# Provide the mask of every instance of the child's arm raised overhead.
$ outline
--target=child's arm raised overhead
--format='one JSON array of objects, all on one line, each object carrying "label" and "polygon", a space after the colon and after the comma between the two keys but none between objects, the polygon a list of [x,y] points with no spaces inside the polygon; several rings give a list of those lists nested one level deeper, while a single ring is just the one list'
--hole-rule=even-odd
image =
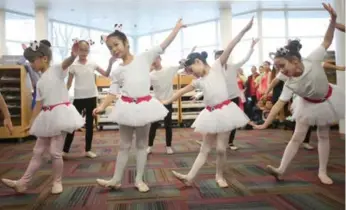
[{"label": "child's arm raised overhead", "polygon": [[184,25],[182,19],[179,19],[176,25],[172,31],[169,35],[160,45],[160,47],[161,47],[163,51],[171,44],[177,35],[178,33],[182,28],[186,27],[186,25]]},{"label": "child's arm raised overhead", "polygon": [[335,11],[331,6],[332,5],[323,3],[323,6],[325,10],[327,10],[330,15],[331,20],[323,40],[322,45],[325,49],[328,49],[332,42],[334,37],[334,33],[336,25],[336,21],[337,15]]},{"label": "child's arm raised overhead", "polygon": [[226,65],[227,62],[230,55],[230,54],[234,48],[239,42],[245,34],[246,32],[250,30],[253,24],[254,17],[252,17],[252,19],[250,21],[242,30],[228,45],[224,51],[219,58],[222,66]]},{"label": "child's arm raised overhead", "polygon": [[78,55],[78,43],[75,43],[72,47],[71,55],[62,62],[62,68],[63,70],[67,70],[73,63]]}]

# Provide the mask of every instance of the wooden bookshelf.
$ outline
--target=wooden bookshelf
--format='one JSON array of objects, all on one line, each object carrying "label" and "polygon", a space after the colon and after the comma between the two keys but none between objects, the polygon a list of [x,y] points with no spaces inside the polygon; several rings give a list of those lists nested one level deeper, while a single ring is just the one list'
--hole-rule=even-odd
[{"label": "wooden bookshelf", "polygon": [[0,91],[3,96],[11,114],[11,119],[14,127],[13,134],[9,135],[8,131],[3,125],[3,117],[1,113],[0,128],[0,139],[5,139],[14,138],[21,139],[30,135],[28,132],[23,132],[23,129],[29,125],[31,114],[31,108],[32,100],[31,89],[28,85],[27,80],[27,74],[24,66],[14,65],[4,65],[0,67]]}]

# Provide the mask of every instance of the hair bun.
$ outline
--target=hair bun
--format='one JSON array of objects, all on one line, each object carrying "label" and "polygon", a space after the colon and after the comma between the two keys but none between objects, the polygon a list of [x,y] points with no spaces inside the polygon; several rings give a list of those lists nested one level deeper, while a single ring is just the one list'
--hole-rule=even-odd
[{"label": "hair bun", "polygon": [[206,59],[207,59],[208,55],[208,53],[204,51],[200,53],[203,58]]},{"label": "hair bun", "polygon": [[295,40],[289,40],[289,41],[286,47],[289,51],[299,52],[301,50],[302,46],[303,45],[299,42],[301,41],[297,39]]},{"label": "hair bun", "polygon": [[51,46],[51,44],[48,40],[44,39],[45,40],[41,40],[40,43],[45,45],[50,48]]}]

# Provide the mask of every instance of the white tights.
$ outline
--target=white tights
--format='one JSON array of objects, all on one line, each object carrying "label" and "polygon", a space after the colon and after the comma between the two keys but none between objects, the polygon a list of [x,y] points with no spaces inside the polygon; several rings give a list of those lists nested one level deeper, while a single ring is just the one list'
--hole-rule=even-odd
[{"label": "white tights", "polygon": [[117,157],[115,169],[114,174],[112,180],[115,183],[121,183],[122,177],[129,158],[129,153],[132,143],[134,133],[136,136],[136,147],[137,151],[136,152],[137,156],[136,171],[136,180],[135,178],[136,183],[143,182],[143,178],[145,166],[147,161],[147,154],[146,149],[148,142],[150,124],[140,127],[133,127],[122,125],[119,126],[120,136],[120,146],[119,151]]},{"label": "white tights", "polygon": [[[295,156],[298,150],[300,145],[303,141],[310,125],[303,124],[297,122],[296,124],[294,133],[288,145],[287,145],[282,158],[281,163],[277,171],[281,174],[283,174],[292,160]],[[321,176],[327,176],[327,167],[329,156],[330,149],[329,136],[329,131],[330,127],[328,126],[318,126],[317,132],[318,142],[319,164],[319,177],[323,183]]]},{"label": "white tights", "polygon": [[223,179],[223,168],[226,161],[226,150],[228,143],[228,137],[230,133],[231,132],[224,132],[226,133],[208,134],[203,136],[203,142],[198,155],[191,169],[187,175],[187,180],[192,181],[196,176],[201,167],[203,166],[207,159],[207,157],[211,149],[212,144],[216,141],[216,152],[217,156],[216,163],[216,179]]}]

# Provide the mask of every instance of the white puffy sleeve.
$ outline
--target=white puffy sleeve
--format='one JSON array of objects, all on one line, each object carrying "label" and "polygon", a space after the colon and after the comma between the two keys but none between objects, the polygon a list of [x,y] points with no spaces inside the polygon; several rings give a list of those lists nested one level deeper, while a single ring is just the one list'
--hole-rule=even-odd
[{"label": "white puffy sleeve", "polygon": [[288,102],[293,96],[293,91],[288,88],[285,86],[284,87],[281,94],[279,98],[279,100],[286,102]]},{"label": "white puffy sleeve", "polygon": [[123,79],[120,72],[117,70],[113,71],[112,70],[111,77],[110,75],[111,81],[112,81],[110,86],[109,93],[115,95],[119,95],[121,92],[121,87],[120,89],[121,85],[122,87]]}]

